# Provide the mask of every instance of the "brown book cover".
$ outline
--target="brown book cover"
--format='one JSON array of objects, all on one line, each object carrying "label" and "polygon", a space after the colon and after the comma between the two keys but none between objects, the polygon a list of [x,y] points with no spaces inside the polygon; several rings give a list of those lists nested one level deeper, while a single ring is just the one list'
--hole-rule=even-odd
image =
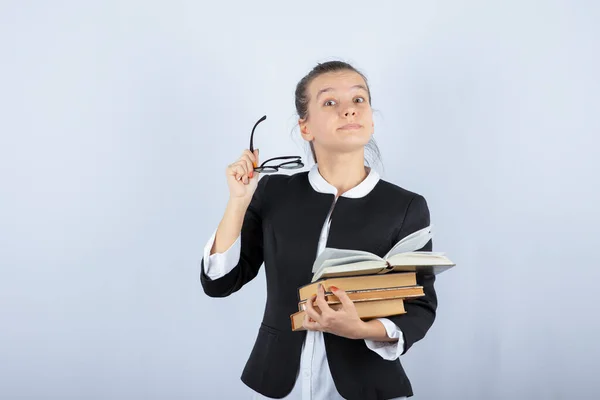
[{"label": "brown book cover", "polygon": [[[368,301],[359,302],[355,303],[356,310],[360,318],[364,320],[383,317],[387,317],[393,315],[405,314],[404,301],[401,297],[395,299],[391,299]],[[307,311],[299,311],[291,315],[290,315],[292,330],[297,331],[305,330],[303,323]],[[343,306],[340,303],[330,306],[334,309],[339,309]],[[318,306],[316,309],[319,310]]]},{"label": "brown book cover", "polygon": [[[397,287],[380,289],[382,288],[367,290],[358,290],[345,292],[353,302],[357,302],[379,300],[397,298],[411,298],[424,296],[423,286],[411,286],[409,287]],[[329,305],[341,303],[340,302],[339,298],[331,292],[325,291],[325,299]],[[299,312],[306,309],[306,302],[309,300],[304,300],[298,303]]]},{"label": "brown book cover", "polygon": [[320,283],[324,285],[326,292],[330,286],[335,286],[345,291],[376,289],[381,289],[408,286],[416,286],[416,272],[403,272],[401,273],[389,273],[377,275],[369,275],[345,277],[323,279],[300,287],[298,291],[299,297],[299,301],[303,301],[317,294],[317,288]]}]

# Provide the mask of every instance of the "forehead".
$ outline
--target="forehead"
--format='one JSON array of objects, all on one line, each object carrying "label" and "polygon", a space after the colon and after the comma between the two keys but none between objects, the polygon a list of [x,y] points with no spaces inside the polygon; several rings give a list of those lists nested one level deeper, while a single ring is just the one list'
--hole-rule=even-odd
[{"label": "forehead", "polygon": [[332,72],[323,74],[314,79],[309,86],[309,91],[312,95],[316,96],[321,90],[328,89],[332,91],[345,91],[353,89],[353,86],[360,85],[364,86],[366,89],[366,84],[361,75],[353,71],[340,71],[336,72]]}]

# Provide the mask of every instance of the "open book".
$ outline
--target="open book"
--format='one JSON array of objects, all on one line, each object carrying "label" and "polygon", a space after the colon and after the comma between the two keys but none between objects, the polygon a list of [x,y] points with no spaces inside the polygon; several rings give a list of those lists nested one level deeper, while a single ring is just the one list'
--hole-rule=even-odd
[{"label": "open book", "polygon": [[442,253],[437,253],[425,251],[415,251],[424,247],[432,237],[431,225],[403,238],[383,258],[372,253],[358,250],[327,248],[316,258],[312,269],[313,275],[312,282],[328,277],[352,276],[361,275],[379,274],[391,272],[427,272],[437,274],[456,265]]}]

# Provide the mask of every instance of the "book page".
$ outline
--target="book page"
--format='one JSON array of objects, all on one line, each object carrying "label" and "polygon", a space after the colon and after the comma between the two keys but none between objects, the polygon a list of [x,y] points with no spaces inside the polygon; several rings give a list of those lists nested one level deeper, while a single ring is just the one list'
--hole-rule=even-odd
[{"label": "book page", "polygon": [[368,261],[376,261],[380,262],[384,260],[375,259],[371,256],[360,255],[351,256],[347,257],[331,259],[325,260],[322,264],[320,269],[326,268],[339,265],[346,265],[363,262]]},{"label": "book page", "polygon": [[386,268],[387,264],[383,261],[376,261],[373,260],[369,261],[365,261],[348,264],[330,266],[321,268],[313,275],[312,282],[314,282],[323,277],[332,277],[351,276],[375,274]]},{"label": "book page", "polygon": [[426,245],[433,236],[432,231],[432,227],[431,225],[407,236],[398,242],[384,257],[385,260],[396,254],[408,252],[413,252],[422,248]]},{"label": "book page", "polygon": [[352,260],[361,261],[373,260],[384,261],[381,257],[369,252],[357,250],[347,249],[325,248],[322,253],[318,256],[313,264],[312,272],[314,273],[327,261],[330,263],[337,259],[342,259],[351,258]]},{"label": "book page", "polygon": [[454,263],[446,257],[443,253],[423,252],[410,252],[404,253],[396,254],[388,258],[388,260],[392,266],[406,265],[413,266],[452,265]]}]

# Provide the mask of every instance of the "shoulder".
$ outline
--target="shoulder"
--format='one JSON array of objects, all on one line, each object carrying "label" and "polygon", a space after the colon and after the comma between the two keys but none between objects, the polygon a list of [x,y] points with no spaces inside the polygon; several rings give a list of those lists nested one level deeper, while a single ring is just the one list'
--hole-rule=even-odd
[{"label": "shoulder", "polygon": [[426,202],[424,195],[411,190],[405,188],[398,185],[382,179],[380,179],[377,186],[377,191],[379,196],[383,197],[404,203],[409,204],[415,202],[419,203]]},{"label": "shoulder", "polygon": [[403,230],[408,229],[410,233],[426,226],[430,223],[430,212],[427,200],[423,194],[410,190],[390,182],[380,179],[377,187],[378,193],[378,198],[382,199],[380,208],[387,211],[392,215],[397,216],[396,223]]},{"label": "shoulder", "polygon": [[431,224],[431,217],[429,207],[426,199],[422,194],[402,187],[387,181],[380,180],[379,185],[381,188],[381,195],[385,196],[391,204],[391,212],[398,218],[394,219],[396,226],[395,232],[393,236],[396,242],[410,234],[426,227]]},{"label": "shoulder", "polygon": [[261,185],[263,189],[272,193],[276,193],[284,191],[286,192],[292,189],[301,190],[299,189],[305,188],[308,181],[308,172],[304,171],[289,175],[279,173],[265,174],[259,178],[259,185]]}]

